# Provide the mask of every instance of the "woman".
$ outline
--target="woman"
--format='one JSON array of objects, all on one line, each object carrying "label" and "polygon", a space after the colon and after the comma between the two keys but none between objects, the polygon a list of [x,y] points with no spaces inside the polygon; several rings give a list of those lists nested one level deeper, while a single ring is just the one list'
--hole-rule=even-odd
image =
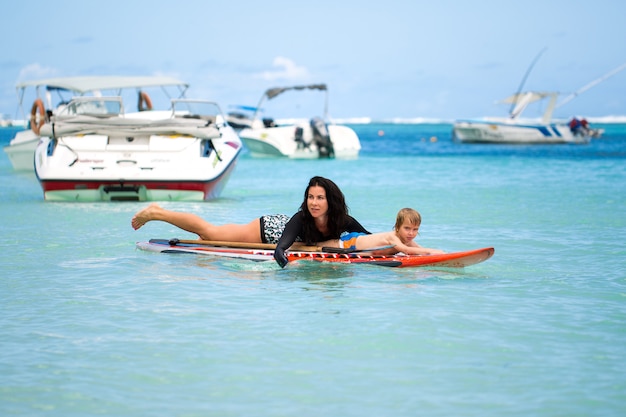
[{"label": "woman", "polygon": [[370,234],[355,219],[348,215],[348,211],[343,194],[334,182],[322,177],[316,176],[311,179],[304,195],[304,201],[299,210],[291,219],[285,214],[267,215],[253,220],[247,224],[237,224],[213,225],[195,214],[166,210],[156,204],[152,204],[136,213],[130,222],[135,231],[150,221],[164,221],[191,233],[196,233],[201,240],[225,241],[251,243],[278,243],[274,257],[283,268],[287,262],[284,252],[296,241],[311,243],[339,238],[342,232],[356,232]]},{"label": "woman", "polygon": [[286,225],[274,253],[274,258],[279,265],[284,268],[288,262],[285,252],[295,241],[300,240],[309,245],[319,242],[340,238],[341,234],[345,232],[370,234],[359,222],[348,214],[348,210],[343,193],[333,181],[317,176],[311,179],[304,195],[304,200],[298,211],[289,221]]}]

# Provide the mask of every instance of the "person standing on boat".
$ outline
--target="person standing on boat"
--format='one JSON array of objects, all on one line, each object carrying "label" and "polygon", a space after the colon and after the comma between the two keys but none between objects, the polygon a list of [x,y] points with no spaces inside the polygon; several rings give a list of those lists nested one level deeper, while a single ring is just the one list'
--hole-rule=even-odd
[{"label": "person standing on boat", "polygon": [[131,220],[132,227],[137,230],[150,221],[161,221],[171,224],[188,232],[196,234],[200,240],[279,244],[281,248],[276,254],[283,260],[285,251],[296,241],[313,242],[339,238],[342,232],[370,233],[355,219],[348,214],[348,210],[343,193],[334,182],[323,177],[316,176],[311,179],[305,191],[304,200],[298,212],[291,217],[283,214],[264,215],[246,224],[233,224],[215,225],[194,214],[167,210],[154,203],[136,213]]},{"label": "person standing on boat", "polygon": [[582,118],[580,121],[581,128],[583,135],[589,135],[591,130],[589,126],[589,124],[586,118]]},{"label": "person standing on boat", "polygon": [[582,125],[580,120],[577,117],[573,117],[569,124],[570,130],[574,136],[576,136],[580,134]]}]

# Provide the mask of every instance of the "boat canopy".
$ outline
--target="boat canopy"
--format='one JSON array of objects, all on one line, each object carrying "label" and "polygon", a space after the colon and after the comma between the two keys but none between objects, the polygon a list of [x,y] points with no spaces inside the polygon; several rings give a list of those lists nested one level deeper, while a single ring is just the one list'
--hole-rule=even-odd
[{"label": "boat canopy", "polygon": [[239,110],[254,112],[258,110],[257,107],[242,105],[230,105],[229,107]]},{"label": "boat canopy", "polygon": [[64,77],[43,79],[26,81],[16,84],[18,90],[28,87],[36,87],[45,86],[49,89],[63,89],[73,91],[82,94],[92,91],[99,90],[105,90],[131,88],[155,87],[160,86],[179,86],[185,89],[188,88],[188,84],[172,77],[154,76],[81,76],[77,77]]},{"label": "boat canopy", "polygon": [[313,84],[309,85],[305,85],[286,87],[281,87],[271,88],[266,90],[265,94],[269,100],[281,94],[286,91],[293,90],[302,90],[306,89],[315,90],[326,91],[327,89],[326,84]]},{"label": "boat canopy", "polygon": [[253,119],[257,119],[262,108],[262,104],[266,98],[270,100],[287,91],[294,90],[317,90],[326,92],[326,96],[324,108],[324,119],[328,119],[328,90],[326,84],[320,84],[300,85],[296,86],[282,87],[278,87],[267,89],[262,96],[256,108],[256,110],[253,116]]},{"label": "boat canopy", "polygon": [[501,103],[509,104],[518,103],[522,101],[529,103],[535,102],[558,93],[550,92],[522,92],[520,93],[514,94],[502,100]]},{"label": "boat canopy", "polygon": [[556,102],[557,97],[559,96],[559,92],[536,92],[531,91],[527,92],[523,92],[514,94],[504,99],[499,103],[514,104],[513,108],[510,113],[510,119],[517,119],[529,104],[548,98],[550,98],[549,103],[542,117],[543,123],[549,123],[552,117]]}]

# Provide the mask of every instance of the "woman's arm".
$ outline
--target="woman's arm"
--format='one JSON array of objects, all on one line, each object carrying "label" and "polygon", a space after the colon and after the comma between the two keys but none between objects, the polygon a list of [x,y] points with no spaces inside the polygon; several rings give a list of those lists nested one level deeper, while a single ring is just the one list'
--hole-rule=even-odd
[{"label": "woman's arm", "polygon": [[301,212],[298,212],[288,221],[278,242],[274,254],[274,260],[283,268],[287,265],[288,261],[285,252],[296,240],[302,230],[302,216]]},{"label": "woman's arm", "polygon": [[349,216],[348,215],[349,221],[346,227],[346,232],[356,232],[360,233],[371,234],[371,232],[370,232],[363,227],[356,219],[351,216]]}]

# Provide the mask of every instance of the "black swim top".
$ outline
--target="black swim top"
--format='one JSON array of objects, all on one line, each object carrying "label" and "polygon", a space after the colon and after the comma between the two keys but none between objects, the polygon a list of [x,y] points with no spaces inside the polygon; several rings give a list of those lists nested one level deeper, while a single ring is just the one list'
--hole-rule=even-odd
[{"label": "black swim top", "polygon": [[[302,236],[303,230],[303,213],[299,212],[292,216],[286,225],[281,237],[278,242],[274,255],[275,260],[283,267],[286,263],[286,259],[284,252],[295,242],[298,237],[303,241],[309,244],[321,242],[333,239],[339,239],[340,236],[325,235],[315,229],[313,236]],[[349,233],[352,232],[370,234],[356,219],[348,215],[348,220],[346,224],[342,230]]]}]

